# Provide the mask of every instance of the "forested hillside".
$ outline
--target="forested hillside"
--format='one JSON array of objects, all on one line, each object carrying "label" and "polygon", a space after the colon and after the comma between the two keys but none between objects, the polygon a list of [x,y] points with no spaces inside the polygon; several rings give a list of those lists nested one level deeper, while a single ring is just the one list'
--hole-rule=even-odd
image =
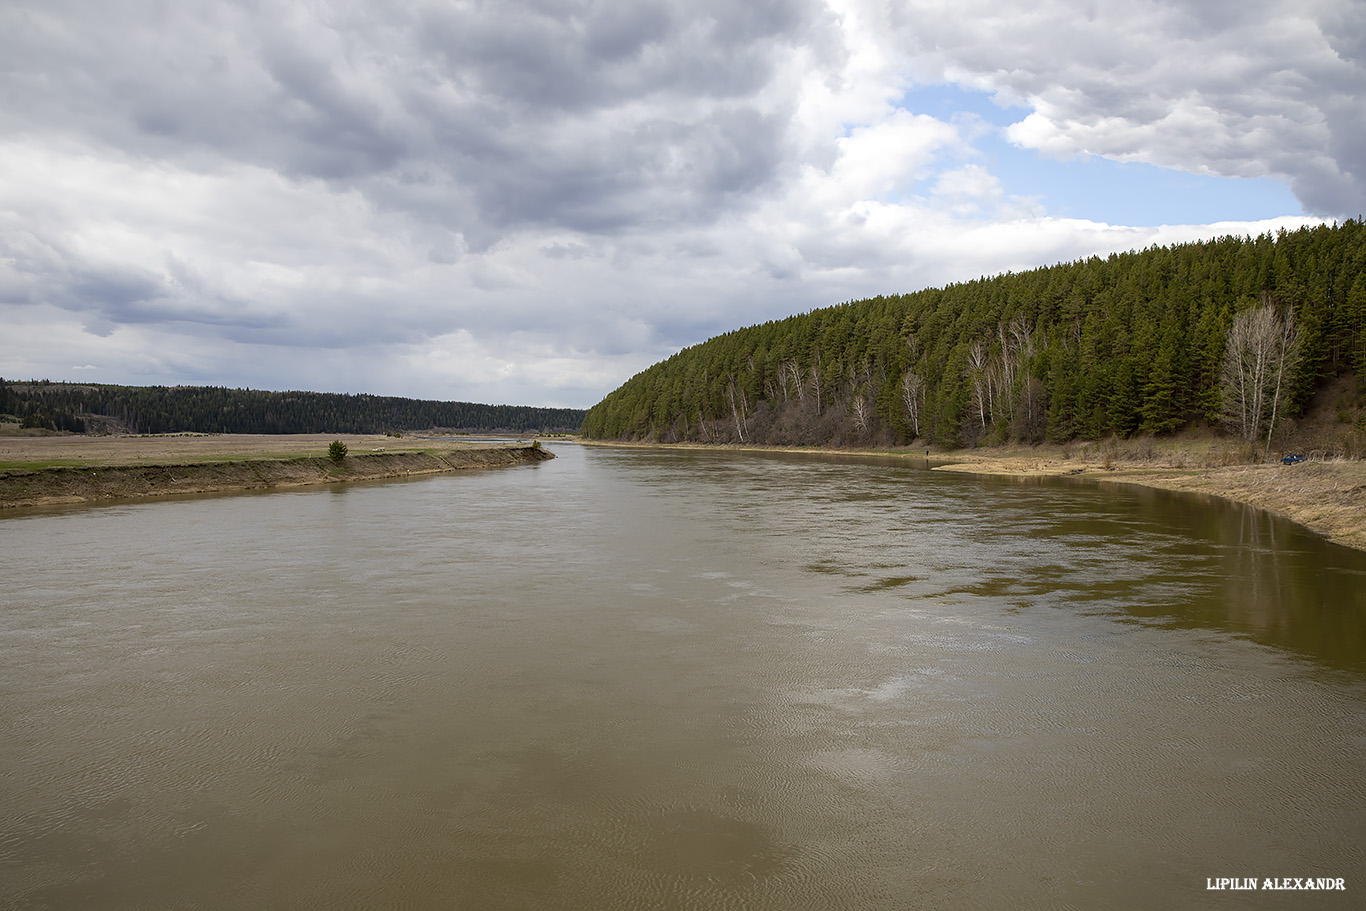
[{"label": "forested hillside", "polygon": [[1366,378],[1366,230],[1359,219],[1345,224],[1149,249],[829,307],[724,334],[679,353],[635,376],[587,412],[583,433],[595,438],[846,445],[908,443],[917,439],[946,447],[1012,440],[1032,442],[1170,432],[1194,423],[1233,425],[1238,410],[1225,351],[1235,320],[1256,310],[1276,317],[1287,330],[1282,348],[1296,356],[1274,378],[1282,417],[1296,414],[1319,386],[1350,370]]},{"label": "forested hillside", "polygon": [[275,392],[214,387],[138,387],[37,382],[23,383],[0,380],[0,413],[17,416],[23,425],[83,432],[99,418],[109,418],[128,431],[143,433],[187,432],[230,433],[381,433],[433,428],[488,432],[576,432],[585,413],[581,410],[418,400],[398,397],[305,392]]}]

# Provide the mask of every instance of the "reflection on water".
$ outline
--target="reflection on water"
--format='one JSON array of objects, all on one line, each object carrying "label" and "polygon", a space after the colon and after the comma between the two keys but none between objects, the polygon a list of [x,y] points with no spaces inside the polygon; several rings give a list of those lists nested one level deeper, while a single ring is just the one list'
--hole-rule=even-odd
[{"label": "reflection on water", "polygon": [[[0,906],[37,908],[248,907],[580,908],[1235,907],[1240,897],[1205,891],[1207,876],[1339,876],[1366,885],[1366,560],[1255,510],[1157,492],[957,477],[875,460],[583,449],[564,444],[555,461],[517,469],[348,488],[19,515],[0,521],[7,584],[0,596]],[[1313,896],[1314,907],[1351,907],[1351,894]]]},{"label": "reflection on water", "polygon": [[[1038,583],[1024,588],[1033,596],[1074,587],[1067,597],[1074,603],[1120,604],[1131,616],[1187,628],[1204,627],[1241,632],[1264,644],[1298,653],[1322,663],[1358,671],[1366,670],[1366,558],[1266,512],[1209,496],[1136,488],[1105,492],[1091,490],[1089,495],[1100,498],[1100,510],[1122,503],[1123,511],[1069,513],[1066,507],[1029,501],[1025,509],[1043,517],[1034,534],[1084,544],[1090,536],[1102,543],[1136,529],[1136,542],[1149,540],[1143,531],[1166,528],[1182,538],[1154,542],[1158,553],[1146,554],[1141,546],[1125,554],[1125,562],[1149,565],[1183,583],[1184,597],[1153,598],[1152,577],[1125,571],[1109,579],[1069,580],[1074,569],[1045,564],[1022,568],[1023,577]],[[1057,493],[1072,486],[1086,496],[1085,482],[1054,479],[1017,481],[990,479],[989,485],[1008,494],[1013,486],[1032,486]]]}]

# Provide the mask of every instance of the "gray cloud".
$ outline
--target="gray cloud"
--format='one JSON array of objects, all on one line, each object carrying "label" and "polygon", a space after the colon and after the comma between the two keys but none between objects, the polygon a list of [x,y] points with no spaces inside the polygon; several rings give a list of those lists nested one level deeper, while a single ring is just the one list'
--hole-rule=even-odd
[{"label": "gray cloud", "polygon": [[[708,218],[716,197],[755,190],[771,180],[782,155],[786,110],[765,110],[757,97],[774,78],[773,44],[801,40],[827,18],[809,2],[643,3],[489,3],[321,8],[290,3],[228,4],[22,4],[1,15],[0,54],[12,61],[5,119],[11,133],[74,130],[118,149],[203,170],[220,160],[252,163],[288,175],[368,188],[371,182],[459,187],[466,205],[444,209],[446,223],[478,234],[535,224],[608,232],[647,218]],[[642,206],[632,202],[644,191],[656,197]]]},{"label": "gray cloud", "polygon": [[653,360],[717,332],[830,303],[1154,241],[1159,233],[1048,218],[1045,203],[1009,197],[976,150],[969,119],[913,117],[896,104],[913,83],[949,82],[992,92],[1033,112],[1010,135],[1050,155],[1096,154],[1204,173],[1284,179],[1312,213],[1355,216],[1364,202],[1366,12],[1351,0],[1120,3],[819,0],[476,0],[393,4],[259,0],[153,3],[136,0],[10,0],[0,12],[0,316],[19,328],[0,348],[5,373],[95,365],[112,381],[203,381],[363,389],[458,398],[495,393],[494,376],[523,399],[583,406]]}]

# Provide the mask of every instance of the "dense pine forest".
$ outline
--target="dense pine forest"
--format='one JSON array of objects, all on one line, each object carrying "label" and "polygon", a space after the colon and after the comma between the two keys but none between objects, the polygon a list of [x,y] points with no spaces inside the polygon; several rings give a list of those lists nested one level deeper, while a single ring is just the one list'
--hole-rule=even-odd
[{"label": "dense pine forest", "polygon": [[[635,376],[587,412],[583,432],[593,438],[815,445],[895,445],[921,441],[947,447],[1016,441],[1029,443],[1169,433],[1195,424],[1228,429],[1255,440],[1299,413],[1319,388],[1347,373],[1366,378],[1366,227],[1357,219],[1342,224],[1152,248],[892,296],[852,302],[726,333],[681,352]],[[1233,347],[1254,330],[1254,313],[1281,346],[1273,374],[1257,362],[1257,413],[1248,425],[1249,353]]]},{"label": "dense pine forest", "polygon": [[512,432],[523,434],[578,431],[584,414],[582,410],[432,401],[393,397],[305,392],[280,392],[212,387],[139,387],[35,382],[19,383],[0,379],[0,413],[16,417],[23,426],[83,432],[110,427],[137,433],[199,432],[208,433],[383,433],[434,428],[483,432]]}]

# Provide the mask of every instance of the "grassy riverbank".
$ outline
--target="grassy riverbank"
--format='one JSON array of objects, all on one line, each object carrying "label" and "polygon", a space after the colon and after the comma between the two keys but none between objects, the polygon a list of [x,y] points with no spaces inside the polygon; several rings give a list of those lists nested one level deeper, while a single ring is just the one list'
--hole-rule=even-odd
[{"label": "grassy riverbank", "polygon": [[[895,456],[929,462],[938,470],[1020,477],[1068,476],[1103,484],[1126,484],[1212,495],[1264,509],[1290,519],[1342,545],[1366,551],[1366,460],[1313,460],[1288,467],[1277,460],[1259,464],[1247,461],[1249,453],[1235,442],[1218,437],[1158,439],[1144,438],[1132,441],[1077,442],[1062,446],[983,447],[969,450],[884,449],[864,450],[725,446],[731,449]],[[671,448],[718,448],[701,444],[682,444]],[[659,445],[655,444],[593,444],[598,445]]]},{"label": "grassy riverbank", "polygon": [[129,437],[87,437],[69,436],[0,436],[0,507],[64,505],[141,497],[289,487],[406,477],[470,469],[508,466],[554,458],[547,450],[523,444],[459,443],[441,439],[395,439],[382,436],[342,438],[351,452],[338,462],[326,457],[328,444],[337,437],[320,435],[185,435]]}]

